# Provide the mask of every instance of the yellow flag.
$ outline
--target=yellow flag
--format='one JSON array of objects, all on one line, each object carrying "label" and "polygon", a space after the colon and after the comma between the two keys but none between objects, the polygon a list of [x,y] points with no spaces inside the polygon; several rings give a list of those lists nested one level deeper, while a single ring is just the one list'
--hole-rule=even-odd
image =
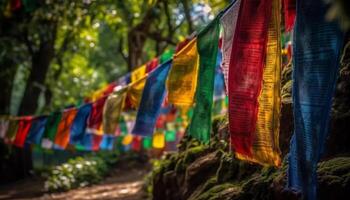
[{"label": "yellow flag", "polygon": [[146,65],[143,65],[139,67],[138,68],[131,72],[131,83],[133,83],[141,79],[145,76],[146,72]]},{"label": "yellow flag", "polygon": [[137,108],[139,105],[141,100],[142,94],[146,80],[147,76],[147,74],[145,74],[142,78],[136,81],[131,83],[128,88],[127,95],[128,100],[131,105],[133,108]]},{"label": "yellow flag", "polygon": [[159,132],[158,132],[154,134],[153,137],[153,147],[156,148],[161,149],[165,147],[165,137],[163,133]]},{"label": "yellow flag", "polygon": [[122,141],[122,144],[125,146],[131,144],[132,140],[133,140],[133,136],[130,134],[126,134],[128,135],[125,135]]},{"label": "yellow flag", "polygon": [[103,130],[104,134],[110,134],[114,135],[118,125],[120,113],[121,113],[123,108],[127,92],[128,87],[124,87],[124,88],[114,92],[110,95],[108,97],[104,106],[103,111]]},{"label": "yellow flag", "polygon": [[268,30],[268,40],[267,47],[266,62],[263,74],[263,81],[262,90],[259,99],[259,107],[255,140],[253,146],[253,152],[252,157],[247,157],[236,153],[238,158],[247,160],[265,165],[269,165],[280,166],[281,162],[279,144],[279,120],[281,104],[280,94],[281,76],[281,58],[280,35],[280,25],[281,21],[280,16],[280,5],[279,0],[273,0],[273,3],[271,19]]},{"label": "yellow flag", "polygon": [[174,55],[172,66],[170,70],[167,82],[168,94],[168,101],[178,107],[189,107],[193,105],[195,92],[197,83],[198,70],[199,66],[199,56],[197,50],[197,39],[195,38],[188,43],[183,49]]}]

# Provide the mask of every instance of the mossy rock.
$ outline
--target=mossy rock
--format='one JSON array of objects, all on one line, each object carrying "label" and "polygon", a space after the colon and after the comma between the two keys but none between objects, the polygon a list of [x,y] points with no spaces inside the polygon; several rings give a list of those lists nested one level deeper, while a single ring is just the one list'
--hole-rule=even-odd
[{"label": "mossy rock", "polygon": [[241,187],[237,185],[229,183],[227,183],[223,184],[217,185],[204,192],[197,197],[196,200],[230,200],[235,198],[239,196],[241,191]]}]

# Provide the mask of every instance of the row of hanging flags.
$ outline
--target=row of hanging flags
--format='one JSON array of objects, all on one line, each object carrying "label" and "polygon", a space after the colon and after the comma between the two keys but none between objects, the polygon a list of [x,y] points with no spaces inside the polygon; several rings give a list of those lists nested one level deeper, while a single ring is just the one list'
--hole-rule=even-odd
[{"label": "row of hanging flags", "polygon": [[[279,122],[281,106],[281,53],[287,51],[293,62],[293,98],[294,132],[290,147],[288,177],[288,187],[302,193],[306,199],[316,199],[316,166],[323,152],[327,135],[331,103],[337,78],[339,58],[344,37],[337,24],[325,20],[328,5],[320,0],[235,0],[221,12],[204,28],[196,35],[189,38],[179,44],[174,54],[170,51],[131,72],[102,90],[94,93],[89,102],[77,108],[69,108],[61,112],[55,112],[48,116],[2,118],[0,125],[0,135],[8,143],[21,147],[27,143],[40,144],[44,147],[64,149],[71,146],[87,150],[111,149],[115,143],[121,144],[130,149],[164,148],[167,142],[177,142],[184,132],[204,143],[208,143],[210,139],[212,114],[225,114],[228,105],[230,142],[237,158],[265,165],[281,166],[279,143]],[[283,7],[285,32],[293,31],[292,48],[281,51],[281,11]]]}]

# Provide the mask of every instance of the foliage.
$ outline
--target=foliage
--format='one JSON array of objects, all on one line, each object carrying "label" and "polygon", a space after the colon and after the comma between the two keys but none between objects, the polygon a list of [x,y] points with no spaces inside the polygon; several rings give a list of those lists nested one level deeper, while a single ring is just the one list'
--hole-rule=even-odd
[{"label": "foliage", "polygon": [[65,191],[79,187],[83,187],[100,182],[105,176],[108,172],[111,166],[115,165],[118,160],[119,152],[98,152],[82,157],[78,157],[68,160],[68,162],[52,168],[49,174],[45,183],[45,189],[51,192],[61,191]]},{"label": "foliage", "polygon": [[50,175],[45,183],[45,188],[49,191],[64,191],[69,190],[73,188],[82,187],[99,182],[107,171],[107,166],[105,162],[100,158],[85,158],[79,157],[74,159],[69,160],[68,162],[56,167],[52,170]]}]

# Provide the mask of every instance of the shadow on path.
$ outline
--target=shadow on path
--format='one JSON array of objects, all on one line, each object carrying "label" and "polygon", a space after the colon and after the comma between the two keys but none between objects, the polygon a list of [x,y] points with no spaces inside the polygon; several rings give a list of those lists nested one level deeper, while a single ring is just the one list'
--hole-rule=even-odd
[{"label": "shadow on path", "polygon": [[112,171],[111,173],[102,183],[95,185],[83,188],[71,190],[67,192],[57,193],[45,193],[44,188],[44,180],[37,178],[31,178],[13,183],[9,185],[0,187],[0,200],[9,199],[15,199],[32,200],[36,199],[41,200],[52,200],[50,199],[61,200],[69,199],[72,200],[98,200],[96,199],[108,200],[112,199],[117,200],[141,200],[143,195],[142,190],[143,178],[147,171],[147,167],[139,165],[133,165],[131,166],[120,166]]}]

